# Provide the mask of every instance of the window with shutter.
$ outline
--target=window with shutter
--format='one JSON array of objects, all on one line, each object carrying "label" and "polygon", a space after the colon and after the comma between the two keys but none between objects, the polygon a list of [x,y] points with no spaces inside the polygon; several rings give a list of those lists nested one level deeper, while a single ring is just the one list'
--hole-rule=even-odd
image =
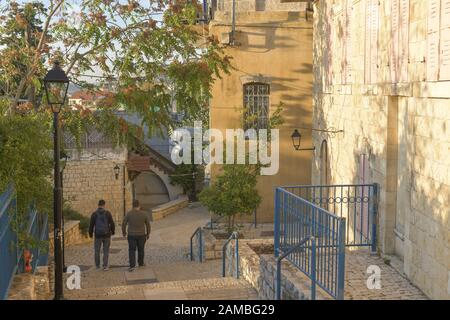
[{"label": "window with shutter", "polygon": [[366,5],[365,10],[366,14],[365,27],[365,64],[364,68],[365,72],[364,76],[366,85],[371,83],[371,30],[372,24],[371,13],[371,9],[372,1],[370,0],[366,0],[365,3]]},{"label": "window with shutter", "polygon": [[390,55],[390,70],[392,83],[405,82],[408,80],[409,48],[409,16],[410,4],[409,0],[391,0],[391,38],[392,36]]},{"label": "window with shutter", "polygon": [[333,48],[333,35],[332,31],[333,27],[333,18],[334,20],[332,6],[329,4],[325,4],[326,6],[326,37],[327,41],[326,45],[327,49],[326,60],[327,58],[325,69],[326,67],[326,77],[325,82],[327,86],[332,85],[333,83],[333,58],[332,60],[333,54],[332,56]]},{"label": "window with shutter", "polygon": [[365,39],[365,84],[372,84],[377,82],[378,64],[378,41],[379,19],[379,0],[366,0],[366,16]]},{"label": "window with shutter", "polygon": [[427,67],[427,81],[438,81],[439,65],[439,55],[440,47],[439,49],[440,26],[440,14],[441,0],[429,0],[428,10],[427,27],[427,55],[426,59]]},{"label": "window with shutter", "polygon": [[378,44],[379,22],[379,8],[380,4],[378,0],[371,0],[372,4],[371,9],[371,36],[370,34],[371,47],[370,51],[371,55],[371,83],[377,83],[378,79]]},{"label": "window with shutter", "polygon": [[344,21],[343,25],[344,35],[344,45],[343,52],[344,56],[343,77],[343,84],[350,84],[352,81],[352,68],[351,64],[352,58],[352,37],[353,11],[353,0],[346,0],[344,11]]},{"label": "window with shutter", "polygon": [[439,76],[439,80],[450,80],[450,0],[442,0],[441,5],[440,42],[440,55]]},{"label": "window with shutter", "polygon": [[398,46],[399,42],[399,17],[400,13],[399,6],[399,0],[391,0],[391,36],[392,42],[391,40],[390,59],[390,65],[391,83],[397,83],[398,81],[399,68],[398,63],[399,50]]},{"label": "window with shutter", "polygon": [[410,0],[400,0],[399,7],[399,19],[400,17],[399,26],[399,76],[399,82],[407,82],[408,80],[409,51],[409,22]]}]

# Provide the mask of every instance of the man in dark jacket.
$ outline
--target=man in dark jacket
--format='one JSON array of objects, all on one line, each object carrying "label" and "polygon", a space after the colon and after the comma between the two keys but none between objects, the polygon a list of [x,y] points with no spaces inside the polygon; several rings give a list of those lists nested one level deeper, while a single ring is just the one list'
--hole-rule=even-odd
[{"label": "man in dark jacket", "polygon": [[122,226],[122,232],[124,237],[127,236],[127,225],[128,227],[129,258],[130,267],[128,271],[132,272],[136,265],[136,248],[138,252],[138,263],[140,267],[144,266],[144,258],[145,242],[149,239],[151,228],[149,220],[149,214],[146,212],[141,210],[139,201],[134,199],[133,204],[133,208],[125,217]]},{"label": "man in dark jacket", "polygon": [[89,235],[91,239],[95,235],[94,243],[95,261],[96,268],[99,269],[100,267],[100,251],[103,244],[103,270],[105,271],[109,270],[108,260],[109,258],[109,250],[111,242],[111,236],[115,234],[115,225],[111,213],[105,209],[105,204],[106,204],[104,200],[100,200],[98,204],[98,208],[91,216],[89,230]]}]

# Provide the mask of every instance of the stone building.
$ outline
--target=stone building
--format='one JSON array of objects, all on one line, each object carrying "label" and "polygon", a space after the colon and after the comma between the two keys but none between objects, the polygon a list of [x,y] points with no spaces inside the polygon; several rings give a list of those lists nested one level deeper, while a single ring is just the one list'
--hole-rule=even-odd
[{"label": "stone building", "polygon": [[378,217],[378,249],[382,254],[396,257],[401,262],[400,270],[431,299],[450,299],[450,0],[329,0],[314,2],[314,110],[313,127],[319,129],[338,128],[345,132],[332,135],[314,131],[313,142],[316,147],[312,169],[313,183],[339,184],[344,183],[379,183],[381,190]]},{"label": "stone building", "polygon": [[[280,103],[284,104],[283,117],[285,122],[280,128],[280,140],[279,169],[278,174],[267,176],[260,176],[258,180],[258,190],[263,200],[256,213],[257,222],[273,222],[274,187],[284,184],[310,184],[312,152],[295,152],[290,136],[295,128],[304,127],[310,128],[312,119],[312,14],[307,10],[307,3],[283,3],[279,0],[262,1],[254,0],[235,0],[235,31],[233,36],[233,0],[212,1],[212,19],[209,24],[209,34],[213,36],[225,46],[225,52],[232,57],[231,63],[234,68],[229,75],[225,75],[216,81],[213,87],[210,105],[210,127],[219,130],[243,128],[243,114],[244,104],[248,103],[259,123],[264,122],[277,108]],[[311,132],[307,129],[304,133],[304,143],[311,145]],[[219,167],[213,167],[211,174],[212,181],[219,171]],[[253,221],[253,216],[247,219]]]},{"label": "stone building", "polygon": [[103,135],[93,130],[83,138],[80,149],[69,135],[65,137],[65,147],[69,157],[63,175],[63,185],[64,199],[71,207],[85,216],[89,216],[95,210],[100,199],[104,199],[108,210],[110,210],[115,220],[120,223],[127,211],[131,209],[133,199],[138,199],[145,210],[151,211],[151,209],[177,199],[183,192],[181,187],[170,184],[169,175],[174,173],[175,165],[163,154],[143,142],[144,154],[136,154],[129,150],[113,146]]}]

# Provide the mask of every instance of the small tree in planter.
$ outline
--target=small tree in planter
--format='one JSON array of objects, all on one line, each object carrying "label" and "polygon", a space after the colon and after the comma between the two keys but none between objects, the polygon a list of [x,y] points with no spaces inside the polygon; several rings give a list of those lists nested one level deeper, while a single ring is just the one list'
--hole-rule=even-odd
[{"label": "small tree in planter", "polygon": [[223,165],[223,172],[209,188],[203,190],[199,196],[200,200],[209,210],[218,215],[228,217],[228,232],[235,231],[235,218],[237,214],[251,215],[261,202],[261,199],[256,188],[258,171],[257,166],[245,165]]}]

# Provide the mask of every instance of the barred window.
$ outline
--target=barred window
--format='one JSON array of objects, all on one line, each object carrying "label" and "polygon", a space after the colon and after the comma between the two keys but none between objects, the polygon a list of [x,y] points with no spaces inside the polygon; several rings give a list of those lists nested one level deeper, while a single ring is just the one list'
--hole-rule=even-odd
[{"label": "barred window", "polygon": [[250,129],[250,128],[258,130],[259,129],[267,129],[268,125],[269,102],[270,88],[269,84],[259,83],[250,83],[244,85],[244,130]]}]

